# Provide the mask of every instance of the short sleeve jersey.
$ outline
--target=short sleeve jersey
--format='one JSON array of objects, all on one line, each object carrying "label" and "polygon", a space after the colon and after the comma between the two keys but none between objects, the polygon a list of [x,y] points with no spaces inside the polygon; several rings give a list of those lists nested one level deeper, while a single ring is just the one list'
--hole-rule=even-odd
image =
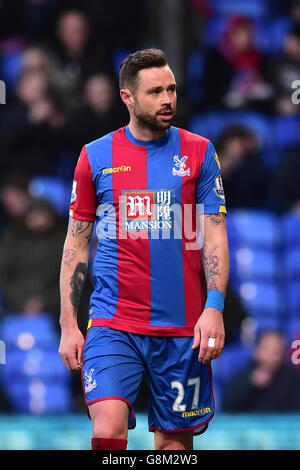
[{"label": "short sleeve jersey", "polygon": [[165,136],[160,139],[146,142],[138,140],[131,134],[128,127],[124,127],[86,145],[82,150],[75,170],[69,215],[76,219],[95,222],[98,243],[93,265],[94,290],[91,296],[89,313],[90,317],[89,326],[105,326],[138,334],[170,336],[193,336],[193,329],[205,305],[205,281],[202,269],[198,227],[199,214],[226,212],[226,207],[218,158],[213,145],[209,140],[180,128],[170,127]]}]

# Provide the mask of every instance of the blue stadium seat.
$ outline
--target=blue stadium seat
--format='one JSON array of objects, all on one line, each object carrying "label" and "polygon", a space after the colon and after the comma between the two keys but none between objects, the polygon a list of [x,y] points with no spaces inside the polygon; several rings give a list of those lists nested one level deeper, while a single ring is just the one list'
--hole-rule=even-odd
[{"label": "blue stadium seat", "polygon": [[[203,37],[204,44],[211,47],[218,46],[221,42],[223,37],[226,32],[230,18],[225,16],[220,15],[216,15],[209,19],[204,26]],[[269,27],[268,23],[265,19],[257,18],[252,18],[252,22],[254,33],[254,41],[257,49],[263,51],[267,50],[270,46],[270,42],[268,32]]]},{"label": "blue stadium seat", "polygon": [[232,378],[234,374],[238,372],[241,368],[245,367],[251,360],[252,352],[251,348],[247,348],[240,344],[235,345],[230,345],[226,346],[217,361],[213,361],[212,366],[214,381],[215,379],[219,382],[224,385]]},{"label": "blue stadium seat", "polygon": [[11,382],[6,385],[6,392],[13,406],[15,412],[21,413],[42,414],[51,414],[68,413],[72,411],[72,402],[71,391],[69,385],[65,383],[48,383],[38,379],[32,379],[25,382],[22,380],[18,380]]},{"label": "blue stadium seat", "polygon": [[274,56],[278,56],[282,51],[284,39],[287,33],[292,27],[292,21],[290,17],[279,17],[272,20],[271,21],[268,28],[267,33],[265,31],[265,35],[267,38],[269,43],[266,51],[269,55]]},{"label": "blue stadium seat", "polygon": [[28,350],[34,347],[56,347],[58,340],[58,332],[55,330],[54,319],[52,315],[46,313],[35,316],[26,316],[21,313],[19,314],[11,314],[4,317],[2,321],[1,335],[7,346],[25,350]]},{"label": "blue stadium seat", "polygon": [[299,339],[300,341],[300,316],[297,318],[291,318],[286,320],[284,331],[286,335],[287,341],[290,346],[294,340]]},{"label": "blue stadium seat", "polygon": [[274,148],[278,150],[283,149],[294,146],[300,143],[300,116],[277,116],[270,121],[269,136],[270,145]]},{"label": "blue stadium seat", "polygon": [[30,183],[29,188],[31,194],[35,197],[41,197],[47,199],[54,207],[59,214],[64,217],[68,216],[68,211],[71,195],[71,184],[67,182],[60,178],[42,175],[33,178]]},{"label": "blue stadium seat", "polygon": [[266,331],[283,331],[283,325],[284,325],[282,320],[281,317],[263,317],[259,315],[255,318],[256,322],[256,334],[258,335],[263,332]]},{"label": "blue stadium seat", "polygon": [[214,46],[218,44],[226,30],[227,24],[227,18],[223,18],[225,17],[219,15],[215,15],[210,19],[208,19],[204,26],[203,37],[204,43],[209,46]]},{"label": "blue stadium seat", "polygon": [[281,240],[281,235],[277,218],[271,212],[255,210],[231,210],[227,218],[227,226],[229,242],[232,246],[241,247],[246,246],[250,248],[258,248],[272,250],[278,247]]},{"label": "blue stadium seat", "polygon": [[56,174],[59,179],[64,181],[67,187],[68,187],[69,184],[70,189],[72,184],[76,163],[76,159],[75,161],[74,157],[78,157],[78,155],[74,155],[73,152],[68,153],[61,153],[58,157],[58,159],[56,167]]},{"label": "blue stadium seat", "polygon": [[286,248],[294,247],[300,244],[300,215],[292,214],[293,213],[285,215],[281,218],[282,236],[283,242]]},{"label": "blue stadium seat", "polygon": [[203,74],[204,64],[204,59],[203,54],[200,50],[195,50],[190,53],[188,57],[187,72],[189,81],[190,80],[198,79],[200,80]]},{"label": "blue stadium seat", "polygon": [[278,279],[281,272],[279,268],[277,253],[274,251],[259,249],[246,246],[242,246],[237,249],[230,249],[230,274],[240,281],[256,281],[260,280],[271,281]]},{"label": "blue stadium seat", "polygon": [[279,318],[284,307],[283,303],[282,292],[279,284],[270,282],[245,282],[240,284],[239,289],[239,293],[241,300],[249,314],[257,319],[258,318]]},{"label": "blue stadium seat", "polygon": [[210,0],[210,3],[216,13],[222,15],[239,15],[251,17],[255,18],[259,18],[263,17],[267,15],[269,11],[268,7],[269,5],[267,1],[263,0]]},{"label": "blue stadium seat", "polygon": [[290,318],[300,318],[300,280],[296,281],[293,281],[288,283],[286,288],[287,298],[286,300]]},{"label": "blue stadium seat", "polygon": [[228,113],[227,122],[233,124],[237,124],[242,125],[254,132],[260,142],[263,147],[268,144],[267,138],[269,125],[270,121],[264,114],[258,112],[250,111],[238,111],[234,112]]},{"label": "blue stadium seat", "polygon": [[263,147],[269,145],[269,140],[270,136],[268,131],[270,122],[268,118],[261,113],[252,111],[221,111],[223,112],[218,112],[192,116],[189,123],[189,129],[190,131],[210,139],[214,142],[227,127],[233,125],[241,125],[254,132],[260,143]]},{"label": "blue stadium seat", "polygon": [[188,57],[187,71],[188,85],[188,95],[191,102],[195,104],[200,103],[203,97],[201,82],[203,74],[204,68],[204,59],[203,55],[200,51],[196,50],[190,53]]},{"label": "blue stadium seat", "polygon": [[295,248],[291,247],[291,248],[287,250],[284,256],[283,264],[284,274],[288,282],[289,281],[296,281],[296,280],[300,281],[300,248],[295,247]]},{"label": "blue stadium seat", "polygon": [[28,351],[15,349],[11,348],[7,348],[6,359],[6,363],[4,373],[6,383],[17,379],[20,380],[28,380],[34,377],[43,380],[57,383],[60,382],[68,382],[70,378],[70,374],[64,365],[58,353],[58,345],[54,348],[34,348]]},{"label": "blue stadium seat", "polygon": [[22,58],[23,54],[23,50],[17,49],[11,52],[5,52],[1,54],[1,78],[5,83],[9,91],[12,89],[16,81],[21,69]]},{"label": "blue stadium seat", "polygon": [[189,130],[194,133],[214,141],[214,140],[219,133],[220,132],[218,126],[216,126],[216,121],[214,121],[213,114],[206,114],[198,115],[198,114],[191,117],[189,124]]}]

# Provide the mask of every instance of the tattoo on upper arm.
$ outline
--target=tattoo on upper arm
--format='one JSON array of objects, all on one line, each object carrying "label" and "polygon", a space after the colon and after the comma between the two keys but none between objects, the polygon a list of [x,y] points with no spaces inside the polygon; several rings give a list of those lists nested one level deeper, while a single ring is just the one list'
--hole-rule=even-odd
[{"label": "tattoo on upper arm", "polygon": [[76,257],[76,250],[72,249],[64,249],[63,252],[63,263],[69,266],[70,266],[72,262]]},{"label": "tattoo on upper arm", "polygon": [[76,266],[76,267],[72,276],[71,279],[70,285],[71,289],[70,299],[72,304],[74,308],[74,315],[76,315],[79,307],[80,297],[84,284],[87,273],[87,264],[82,262],[79,262]]},{"label": "tattoo on upper arm", "polygon": [[210,221],[212,225],[217,226],[225,223],[224,215],[221,213],[217,213],[219,214],[206,214],[205,217]]},{"label": "tattoo on upper arm", "polygon": [[216,277],[220,275],[219,266],[219,258],[216,253],[217,245],[209,249],[204,242],[203,251],[203,262],[205,275],[208,289],[217,289],[216,281]]},{"label": "tattoo on upper arm", "polygon": [[78,237],[83,235],[88,241],[91,239],[93,230],[93,222],[91,222],[70,218],[69,227],[69,229],[74,237]]}]

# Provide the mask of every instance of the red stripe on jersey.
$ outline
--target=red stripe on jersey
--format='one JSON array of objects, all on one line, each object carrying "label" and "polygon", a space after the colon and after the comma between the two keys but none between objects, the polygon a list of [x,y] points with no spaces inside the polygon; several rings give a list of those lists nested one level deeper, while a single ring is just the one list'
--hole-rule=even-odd
[{"label": "red stripe on jersey", "polygon": [[105,326],[114,329],[126,331],[131,333],[144,335],[147,334],[157,336],[194,336],[194,327],[172,327],[150,326],[145,326],[145,324],[137,324],[137,322],[131,322],[127,318],[125,323],[124,319],[119,316],[118,320],[113,319],[95,318],[91,319],[90,327]]},{"label": "red stripe on jersey", "polygon": [[205,156],[208,140],[199,136],[194,135],[185,130],[179,129],[180,137],[181,156],[188,156],[188,163],[191,169],[191,176],[182,176],[181,200],[182,210],[182,255],[184,275],[185,306],[186,326],[189,327],[194,326],[203,310],[205,302],[205,281],[201,264],[201,254],[200,249],[189,249],[197,246],[196,226],[195,199],[196,185],[200,176],[201,166]]},{"label": "red stripe on jersey", "polygon": [[135,232],[123,230],[124,217],[127,209],[122,206],[122,189],[131,190],[143,190],[147,189],[147,151],[146,147],[134,145],[126,137],[124,127],[114,133],[112,146],[113,150],[113,168],[125,166],[130,167],[130,171],[119,172],[113,173],[112,182],[113,193],[116,216],[118,252],[118,299],[115,314],[112,321],[120,322],[121,320],[125,325],[127,319],[137,322],[150,323],[151,307],[150,266],[150,256],[148,231],[140,231],[136,233],[139,238],[133,238]]},{"label": "red stripe on jersey", "polygon": [[74,174],[72,193],[70,207],[70,215],[77,219],[89,221],[94,221],[96,216],[97,200],[95,190],[95,188],[92,177],[92,171],[85,146],[84,146],[78,159]]}]

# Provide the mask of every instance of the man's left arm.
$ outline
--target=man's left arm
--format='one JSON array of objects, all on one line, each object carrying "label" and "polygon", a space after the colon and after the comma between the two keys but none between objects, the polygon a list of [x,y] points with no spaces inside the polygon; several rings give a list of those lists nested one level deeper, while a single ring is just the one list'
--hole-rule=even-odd
[{"label": "man's left arm", "polygon": [[[223,310],[229,274],[229,259],[225,215],[223,212],[217,214],[207,214],[200,216],[204,218],[202,238],[203,240],[202,257],[202,261],[207,287],[207,300],[203,311],[194,329],[194,340],[193,349],[200,346],[198,360],[206,364],[220,355],[224,346],[225,336],[223,318]],[[209,337],[216,342],[213,347],[209,346]]]}]

